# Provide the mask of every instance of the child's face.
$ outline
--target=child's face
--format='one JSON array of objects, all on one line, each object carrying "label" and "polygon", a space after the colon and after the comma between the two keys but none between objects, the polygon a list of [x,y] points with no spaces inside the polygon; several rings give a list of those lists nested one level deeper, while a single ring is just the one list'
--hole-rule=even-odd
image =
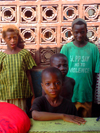
[{"label": "child's face", "polygon": [[18,35],[14,32],[6,32],[6,35],[4,39],[7,45],[10,49],[15,49],[17,47],[18,41]]},{"label": "child's face", "polygon": [[42,82],[41,85],[47,95],[52,98],[56,98],[59,94],[62,86],[62,79],[60,75],[59,77],[56,73],[52,73],[48,72],[49,73],[45,73],[42,78]]},{"label": "child's face", "polygon": [[80,25],[76,24],[75,24],[72,30],[73,34],[75,40],[79,42],[82,42],[86,39],[87,31],[85,24]]},{"label": "child's face", "polygon": [[66,57],[55,57],[52,63],[52,66],[58,68],[62,73],[63,77],[67,74],[68,70],[68,62]]}]

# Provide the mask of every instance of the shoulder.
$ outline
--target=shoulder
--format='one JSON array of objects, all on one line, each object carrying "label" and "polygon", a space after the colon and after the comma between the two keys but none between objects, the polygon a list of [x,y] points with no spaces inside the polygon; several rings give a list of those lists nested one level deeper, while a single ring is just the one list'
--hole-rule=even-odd
[{"label": "shoulder", "polygon": [[1,51],[0,52],[0,56],[2,56],[6,54],[7,53],[5,53]]},{"label": "shoulder", "polygon": [[72,110],[70,109],[74,110],[75,109],[76,111],[76,108],[74,104],[75,103],[73,103],[69,100],[65,98],[64,97],[62,104],[64,105],[67,110]]},{"label": "shoulder", "polygon": [[75,80],[72,78],[66,76],[65,78],[65,82],[70,82],[71,84],[75,84]]},{"label": "shoulder", "polygon": [[73,44],[73,42],[69,42],[69,43],[63,45],[63,47],[71,47]]},{"label": "shoulder", "polygon": [[73,44],[74,46],[73,42],[69,42],[69,43],[63,45],[61,49],[60,53],[66,54],[66,52],[73,48]]},{"label": "shoulder", "polygon": [[6,53],[2,52],[1,50],[0,53],[0,60],[2,60],[6,55]]},{"label": "shoulder", "polygon": [[22,54],[28,54],[30,52],[26,49],[23,49],[19,52]]},{"label": "shoulder", "polygon": [[19,53],[22,57],[26,59],[27,58],[31,57],[31,53],[26,49],[22,49]]},{"label": "shoulder", "polygon": [[35,98],[33,102],[33,104],[31,108],[31,111],[35,110],[40,111],[44,110],[45,106],[46,100],[45,96],[42,96]]},{"label": "shoulder", "polygon": [[45,96],[41,96],[36,98],[35,98],[33,103],[38,103],[41,102],[39,103],[45,102],[46,99]]},{"label": "shoulder", "polygon": [[62,103],[66,103],[67,105],[71,105],[69,104],[74,105],[71,101],[65,98],[64,97]]},{"label": "shoulder", "polygon": [[88,42],[88,46],[92,47],[90,48],[94,48],[98,49],[96,45],[94,43]]},{"label": "shoulder", "polygon": [[88,42],[88,46],[87,49],[90,49],[93,54],[95,55],[99,55],[99,50],[97,46],[93,43]]}]

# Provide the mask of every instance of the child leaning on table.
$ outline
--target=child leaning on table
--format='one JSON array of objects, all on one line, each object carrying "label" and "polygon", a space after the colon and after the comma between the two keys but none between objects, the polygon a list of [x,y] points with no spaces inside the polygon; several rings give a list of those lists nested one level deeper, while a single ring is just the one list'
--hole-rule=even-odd
[{"label": "child leaning on table", "polygon": [[22,110],[26,111],[26,99],[32,97],[32,95],[33,95],[35,99],[34,92],[31,77],[30,73],[30,69],[37,65],[36,64],[31,55],[26,49],[21,49],[17,46],[19,46],[20,38],[19,31],[17,27],[13,25],[6,25],[8,26],[4,26],[2,32],[2,36],[5,41],[7,45],[7,49],[3,52],[0,52],[0,100],[2,101],[6,101],[6,102],[14,104],[21,108]]},{"label": "child leaning on table", "polygon": [[[72,78],[66,76],[66,75],[68,71],[68,63],[67,58],[64,54],[58,53],[53,55],[52,55],[50,59],[50,66],[55,67],[59,69],[61,71],[63,80],[62,81],[62,87],[60,93],[61,96],[71,101],[72,95],[73,95],[73,91],[75,83],[75,80]],[[45,94],[43,88],[42,91],[42,95],[44,95]]]},{"label": "child leaning on table", "polygon": [[42,81],[41,85],[44,90],[46,94],[46,95],[36,98],[34,101],[31,109],[32,113],[32,118],[35,120],[43,121],[54,120],[61,119],[65,121],[75,123],[81,125],[79,124],[84,124],[86,121],[82,118],[74,115],[77,115],[77,111],[73,103],[70,101],[64,98],[59,95],[61,90],[62,84],[62,75],[61,71],[57,68],[53,67],[48,67],[42,71]]},{"label": "child leaning on table", "polygon": [[89,42],[87,38],[87,25],[84,19],[78,18],[79,19],[75,19],[72,23],[72,30],[74,38],[74,41],[73,41],[69,43],[64,45],[61,50],[60,53],[64,54],[67,57],[68,61],[69,69],[67,75],[67,76],[72,78],[75,80],[75,84],[72,99],[72,101],[75,105],[78,111],[78,114],[83,117],[89,117],[91,116],[92,104],[92,100],[93,100],[92,96],[93,88],[92,90],[93,80],[93,75],[97,73],[99,73],[99,51],[96,45],[92,43]]}]

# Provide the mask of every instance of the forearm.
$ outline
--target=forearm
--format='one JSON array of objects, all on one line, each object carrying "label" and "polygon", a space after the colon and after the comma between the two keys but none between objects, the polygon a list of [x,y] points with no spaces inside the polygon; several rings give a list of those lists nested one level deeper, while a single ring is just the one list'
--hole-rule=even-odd
[{"label": "forearm", "polygon": [[32,111],[32,118],[35,120],[43,121],[56,120],[61,119],[67,122],[75,123],[79,125],[81,124],[85,124],[86,120],[85,122],[85,119],[82,118],[77,116],[64,114],[56,113],[43,112],[35,111],[36,110]]},{"label": "forearm", "polygon": [[43,112],[35,111],[36,110],[32,111],[32,118],[35,120],[44,121],[55,120],[59,119],[63,119],[63,114],[55,113]]},{"label": "forearm", "polygon": [[30,71],[28,71],[26,72],[27,76],[30,86],[32,92],[35,97],[34,90],[32,80],[31,76]]},{"label": "forearm", "polygon": [[[97,78],[97,73],[94,73],[93,76],[93,86],[92,84],[93,91],[93,95],[94,95],[96,86]],[[94,96],[92,97],[94,98]]]}]

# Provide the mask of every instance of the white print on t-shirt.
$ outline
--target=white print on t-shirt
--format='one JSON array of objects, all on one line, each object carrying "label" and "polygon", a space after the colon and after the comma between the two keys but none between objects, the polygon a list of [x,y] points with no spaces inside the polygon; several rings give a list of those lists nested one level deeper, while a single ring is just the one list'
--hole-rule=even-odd
[{"label": "white print on t-shirt", "polygon": [[77,56],[70,56],[70,61],[73,62],[88,62],[88,61],[90,57],[91,56],[79,56],[75,55]]},{"label": "white print on t-shirt", "polygon": [[89,73],[90,68],[89,70],[89,68],[85,68],[86,66],[86,64],[89,60],[90,56],[76,56],[78,55],[74,56],[71,55],[70,58],[70,62],[71,62],[75,63],[72,65],[75,65],[71,68],[69,68],[69,71],[72,73]]},{"label": "white print on t-shirt", "polygon": [[85,63],[75,63],[75,66],[78,67],[80,66],[85,67]]},{"label": "white print on t-shirt", "polygon": [[89,68],[71,68],[68,70],[72,73],[89,73]]}]

